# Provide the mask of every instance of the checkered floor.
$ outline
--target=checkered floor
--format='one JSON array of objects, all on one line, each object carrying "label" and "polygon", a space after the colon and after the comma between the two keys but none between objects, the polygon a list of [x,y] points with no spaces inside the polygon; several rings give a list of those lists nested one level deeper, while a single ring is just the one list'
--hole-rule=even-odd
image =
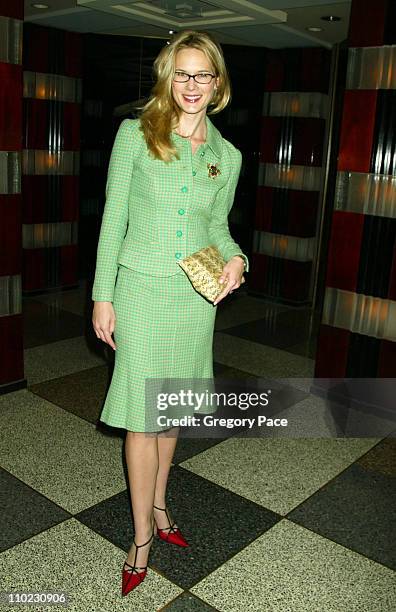
[{"label": "checkered floor", "polygon": [[[98,418],[109,380],[108,354],[91,329],[91,303],[83,284],[80,289],[24,299],[25,345],[25,373],[29,387],[0,397],[1,519],[0,591],[67,592],[70,611],[112,612],[116,610],[183,612],[217,610],[224,612],[390,612],[396,609],[396,486],[396,447],[395,438],[250,438],[233,436],[223,439],[179,439],[170,476],[167,503],[174,517],[192,546],[182,550],[156,539],[151,550],[148,575],[143,584],[124,599],[120,594],[121,568],[133,538],[123,445],[123,432],[98,426]],[[214,347],[216,377],[245,379],[259,377],[287,378],[293,390],[290,408],[318,407],[321,400],[311,395],[301,382],[313,375],[318,316],[307,309],[288,308],[240,293],[219,305]],[[15,609],[4,604],[0,609]],[[29,607],[35,610],[55,608]]]}]

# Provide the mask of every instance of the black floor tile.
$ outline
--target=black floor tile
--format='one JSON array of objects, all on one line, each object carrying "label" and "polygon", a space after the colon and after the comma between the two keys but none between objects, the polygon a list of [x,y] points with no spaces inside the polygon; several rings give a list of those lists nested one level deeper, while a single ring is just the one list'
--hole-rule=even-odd
[{"label": "black floor tile", "polygon": [[[149,564],[170,580],[185,589],[190,588],[280,520],[280,516],[221,487],[193,473],[175,465],[171,470],[168,484],[167,505],[174,519],[191,546],[185,549],[164,542],[156,538],[151,548]],[[130,514],[128,495],[126,491],[74,516],[79,520],[127,552],[133,540],[133,532]]]},{"label": "black floor tile", "polygon": [[364,468],[367,472],[383,474],[396,479],[396,434],[394,430],[388,437],[384,439],[356,462],[359,465]]},{"label": "black floor tile", "polygon": [[[70,514],[22,482],[6,471],[0,468],[0,493],[1,519],[0,542],[0,550],[3,551],[22,542],[43,531],[69,518]],[[23,558],[20,566],[23,568]]]},{"label": "black floor tile", "polygon": [[216,316],[215,325],[215,330],[222,330],[251,320],[264,318],[268,321],[275,319],[278,313],[290,310],[287,306],[268,301],[263,298],[256,298],[242,294],[238,291],[229,296],[220,303]]},{"label": "black floor tile", "polygon": [[180,463],[208,449],[225,440],[227,438],[184,438],[179,435],[173,459],[173,463],[176,464]]},{"label": "black floor tile", "polygon": [[214,361],[213,363],[213,367],[214,375],[215,378],[220,375],[226,370],[229,369],[228,366],[225,365]]},{"label": "black floor tile", "polygon": [[223,364],[217,363],[219,362],[214,362],[214,376],[217,380],[218,378],[225,379],[255,379],[259,378],[255,375]]},{"label": "black floor tile", "polygon": [[162,608],[160,612],[208,612],[213,611],[217,612],[217,609],[209,605],[193,595],[193,594],[185,592],[183,593],[174,600]]},{"label": "black floor tile", "polygon": [[85,334],[86,324],[84,317],[75,314],[52,305],[33,300],[23,300],[23,307],[24,349],[29,348],[83,335]]},{"label": "black floor tile", "polygon": [[[374,560],[396,570],[396,497],[395,474],[390,474],[380,465],[388,465],[395,460],[396,439],[383,442],[289,514],[287,518]],[[387,455],[388,461],[384,460]]]},{"label": "black floor tile", "polygon": [[[240,393],[244,392],[255,393],[271,390],[270,401],[268,407],[250,406],[246,412],[230,407],[220,405],[215,416],[221,418],[248,416],[254,418],[263,414],[268,417],[274,416],[296,404],[309,396],[309,393],[288,385],[282,385],[278,383],[274,386],[271,379],[266,380],[220,364],[215,364],[215,371],[216,391]],[[173,463],[180,463],[187,459],[196,455],[231,437],[237,436],[250,437],[262,437],[267,434],[272,435],[261,426],[256,425],[249,429],[245,426],[237,427],[227,430],[225,435],[221,436],[218,427],[209,427],[202,426],[198,431],[196,427],[187,428],[185,432],[182,427],[174,455]],[[197,438],[197,431],[202,436]]]},{"label": "black floor tile", "polygon": [[319,326],[318,316],[315,312],[290,310],[290,311],[277,313],[275,317],[270,319],[264,318],[260,319],[222,330],[223,333],[232,335],[255,342],[282,349],[302,343],[313,336],[316,337]]},{"label": "black floor tile", "polygon": [[105,397],[107,388],[110,381],[110,371],[107,365],[91,368],[29,386],[29,390],[39,396],[76,415],[92,423],[96,423],[99,418]]},{"label": "black floor tile", "polygon": [[318,336],[313,336],[308,338],[302,342],[291,346],[286,348],[288,352],[310,358],[311,359],[315,359],[317,350]]},{"label": "black floor tile", "polygon": [[[270,402],[267,408],[260,409],[253,416],[250,410],[249,415],[257,418],[258,414],[271,418],[279,416],[282,412],[300,402],[308,397],[309,393],[294,387],[285,384],[282,388],[272,390]],[[271,427],[265,427],[258,425],[256,420],[256,424],[251,428],[246,428],[236,435],[243,437],[252,438],[274,437],[278,434],[277,430]]]}]

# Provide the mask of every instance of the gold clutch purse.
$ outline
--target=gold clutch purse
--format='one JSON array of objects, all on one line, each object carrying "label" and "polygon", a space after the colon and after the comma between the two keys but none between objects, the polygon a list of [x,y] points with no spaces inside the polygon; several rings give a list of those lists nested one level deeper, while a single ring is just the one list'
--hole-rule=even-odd
[{"label": "gold clutch purse", "polygon": [[212,303],[221,292],[224,286],[218,282],[226,263],[218,250],[215,246],[208,246],[177,262],[188,276],[194,288],[202,295]]}]

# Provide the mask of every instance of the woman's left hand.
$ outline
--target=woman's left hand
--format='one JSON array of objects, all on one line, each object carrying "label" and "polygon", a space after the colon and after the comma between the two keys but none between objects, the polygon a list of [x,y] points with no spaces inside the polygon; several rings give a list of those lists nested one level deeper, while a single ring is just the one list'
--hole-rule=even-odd
[{"label": "woman's left hand", "polygon": [[223,269],[222,275],[218,281],[225,284],[223,290],[215,300],[212,304],[216,305],[227,295],[235,289],[239,288],[241,284],[245,282],[243,275],[244,269],[244,262],[242,258],[238,256],[234,256],[226,264]]}]

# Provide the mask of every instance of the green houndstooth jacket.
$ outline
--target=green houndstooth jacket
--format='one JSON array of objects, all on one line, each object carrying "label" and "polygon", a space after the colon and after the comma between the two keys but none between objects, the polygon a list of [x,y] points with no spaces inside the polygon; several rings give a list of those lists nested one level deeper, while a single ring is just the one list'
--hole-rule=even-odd
[{"label": "green houndstooth jacket", "polygon": [[184,274],[177,261],[206,246],[216,245],[226,262],[236,255],[243,255],[247,272],[249,268],[248,259],[239,246],[231,237],[228,225],[228,215],[231,209],[240,172],[242,157],[240,151],[224,138],[207,116],[207,140],[192,155],[191,142],[173,133],[171,137],[180,154],[180,159],[168,163],[153,158],[149,153],[138,119],[126,119],[122,121],[116,136],[109,163],[106,188],[106,200],[98,243],[95,275],[92,293],[92,301],[113,301],[115,283],[119,264],[149,275],[160,277]]}]

